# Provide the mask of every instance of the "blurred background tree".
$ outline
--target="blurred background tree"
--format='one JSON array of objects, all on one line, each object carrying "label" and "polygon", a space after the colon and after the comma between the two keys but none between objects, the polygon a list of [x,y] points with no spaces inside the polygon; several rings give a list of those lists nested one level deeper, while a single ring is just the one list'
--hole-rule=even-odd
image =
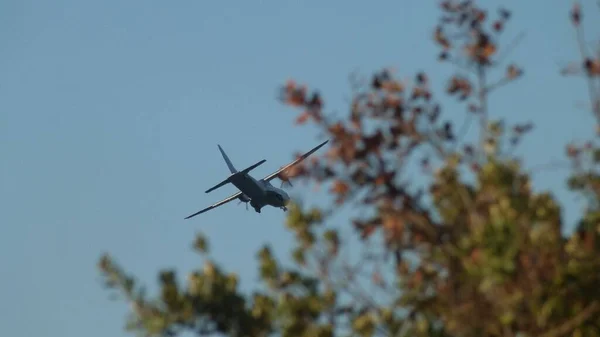
[{"label": "blurred background tree", "polygon": [[[331,141],[327,153],[286,173],[290,177],[327,186],[334,200],[331,206],[305,207],[299,202],[290,208],[285,226],[296,234],[296,245],[291,252],[295,265],[285,267],[265,245],[257,254],[263,288],[251,294],[239,292],[237,274],[223,270],[208,254],[209,240],[199,234],[193,247],[206,258],[202,269],[190,272],[183,283],[172,269],[159,272],[160,293],[152,296],[106,254],[98,263],[108,286],[117,289],[132,305],[127,327],[143,335],[158,336],[179,334],[245,336],[516,336],[600,336],[600,178],[598,167],[600,152],[596,139],[565,146],[570,172],[569,187],[584,197],[586,206],[574,231],[565,235],[560,206],[550,191],[535,192],[531,182],[532,171],[524,171],[522,160],[513,153],[524,135],[534,127],[530,121],[515,123],[489,119],[488,97],[497,89],[525,75],[517,64],[504,62],[505,56],[518,44],[518,35],[503,49],[497,43],[512,14],[508,9],[482,9],[470,1],[443,1],[440,7],[442,16],[431,37],[440,47],[439,59],[457,70],[447,82],[446,94],[462,103],[467,116],[458,128],[448,119],[429,86],[429,75],[419,71],[411,82],[399,80],[392,70],[383,69],[368,79],[355,79],[352,83],[353,94],[348,115],[340,120],[324,113],[320,94],[290,80],[281,89],[281,101],[300,110],[297,124],[315,123]],[[600,54],[588,54],[583,37],[582,10],[576,2],[569,15],[581,49],[581,60],[562,70],[564,75],[582,75],[589,88],[590,109],[600,125]],[[359,214],[341,227],[353,226],[360,243],[350,246],[351,237],[343,237],[330,219],[346,204]],[[417,178],[403,174],[410,168],[420,170]],[[466,137],[468,128],[476,128],[477,137]]]}]

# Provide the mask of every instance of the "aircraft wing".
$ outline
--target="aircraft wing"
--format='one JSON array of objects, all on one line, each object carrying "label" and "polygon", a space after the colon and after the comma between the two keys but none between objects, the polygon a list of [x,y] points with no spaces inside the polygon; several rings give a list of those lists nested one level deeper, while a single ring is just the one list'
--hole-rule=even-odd
[{"label": "aircraft wing", "polygon": [[295,165],[299,163],[305,159],[320,148],[326,144],[330,140],[327,140],[305,153],[295,160],[289,163],[278,170],[274,172],[263,178],[264,181],[268,181],[272,180],[277,177],[280,173]]},{"label": "aircraft wing", "polygon": [[242,193],[241,191],[240,191],[212,205],[185,218],[186,219],[188,219],[195,216],[215,208],[227,203],[238,198]]}]

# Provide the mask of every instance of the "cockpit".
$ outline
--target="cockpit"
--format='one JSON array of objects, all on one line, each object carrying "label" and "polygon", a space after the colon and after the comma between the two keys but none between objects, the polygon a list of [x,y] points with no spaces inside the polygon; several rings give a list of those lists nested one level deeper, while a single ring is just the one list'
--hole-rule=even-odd
[{"label": "cockpit", "polygon": [[285,205],[289,202],[289,197],[285,191],[279,190],[278,193],[275,193],[275,197],[281,202]]},{"label": "cockpit", "polygon": [[268,181],[263,181],[263,183],[267,190],[270,197],[273,202],[278,202],[283,206],[287,205],[289,202],[290,198],[288,194],[283,190],[275,187],[271,185]]}]

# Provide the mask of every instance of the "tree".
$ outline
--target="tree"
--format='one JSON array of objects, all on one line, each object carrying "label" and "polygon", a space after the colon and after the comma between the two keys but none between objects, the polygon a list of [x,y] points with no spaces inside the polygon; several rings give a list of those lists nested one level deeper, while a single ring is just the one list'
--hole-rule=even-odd
[{"label": "tree", "polygon": [[[571,189],[585,197],[587,207],[574,233],[563,234],[562,207],[549,192],[534,192],[529,174],[512,151],[534,124],[529,123],[510,125],[504,120],[488,119],[488,98],[496,88],[514,81],[525,73],[515,64],[503,65],[497,40],[512,13],[500,8],[496,15],[469,2],[444,1],[441,6],[442,18],[433,36],[440,49],[439,59],[469,72],[449,78],[446,94],[462,102],[469,114],[478,120],[478,140],[465,140],[450,121],[444,121],[442,110],[428,87],[428,75],[418,72],[412,85],[399,81],[389,69],[376,73],[367,85],[357,86],[347,119],[333,120],[323,112],[321,95],[291,81],[281,88],[282,101],[301,110],[297,123],[314,122],[331,138],[331,149],[322,158],[303,165],[286,175],[330,186],[334,204],[330,209],[292,206],[285,226],[295,233],[297,246],[292,253],[296,266],[283,266],[265,245],[257,254],[264,290],[245,295],[237,289],[237,275],[227,272],[207,257],[203,269],[192,272],[182,286],[173,270],[160,272],[161,292],[151,299],[143,295],[142,287],[106,254],[98,263],[109,286],[117,288],[132,304],[129,328],[149,336],[170,335],[189,330],[200,336],[216,333],[232,336],[335,336],[339,335],[380,336],[600,336],[600,175],[598,169],[600,150],[594,139],[579,146],[571,144],[566,147],[572,173],[568,183]],[[373,248],[354,265],[339,255],[346,242],[326,220],[338,207],[351,201],[359,202],[366,215],[351,221],[362,244]],[[564,74],[583,74],[588,82],[591,109],[600,124],[600,55],[581,55],[579,66],[566,69]],[[401,171],[416,164],[423,172],[418,184],[401,181]],[[581,37],[581,9],[576,3],[569,16],[577,33]],[[208,254],[208,240],[200,235],[193,246],[202,254]],[[504,75],[493,81],[489,71],[506,66]],[[373,284],[383,296],[377,297],[364,286]]]}]

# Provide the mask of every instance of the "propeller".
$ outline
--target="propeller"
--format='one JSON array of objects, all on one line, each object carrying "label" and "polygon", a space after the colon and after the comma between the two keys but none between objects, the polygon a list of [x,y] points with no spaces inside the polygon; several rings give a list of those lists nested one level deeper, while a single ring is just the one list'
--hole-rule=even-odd
[{"label": "propeller", "polygon": [[246,201],[240,200],[238,203],[238,205],[243,202],[244,204],[245,202],[245,207],[247,211],[248,209],[248,201]]},{"label": "propeller", "polygon": [[246,196],[247,195],[241,194],[238,198],[239,200],[238,205],[243,202],[244,203],[245,203],[246,210],[248,210],[248,203],[249,203],[251,199]]},{"label": "propeller", "polygon": [[283,188],[284,184],[288,183],[290,187],[293,187],[291,180],[289,176],[287,176],[285,172],[281,172],[278,176],[279,180],[281,181],[280,188]]},{"label": "propeller", "polygon": [[280,188],[283,188],[284,184],[286,184],[286,183],[291,187],[293,187],[293,184],[292,186],[291,180],[287,179],[289,180],[282,180],[280,186]]}]

